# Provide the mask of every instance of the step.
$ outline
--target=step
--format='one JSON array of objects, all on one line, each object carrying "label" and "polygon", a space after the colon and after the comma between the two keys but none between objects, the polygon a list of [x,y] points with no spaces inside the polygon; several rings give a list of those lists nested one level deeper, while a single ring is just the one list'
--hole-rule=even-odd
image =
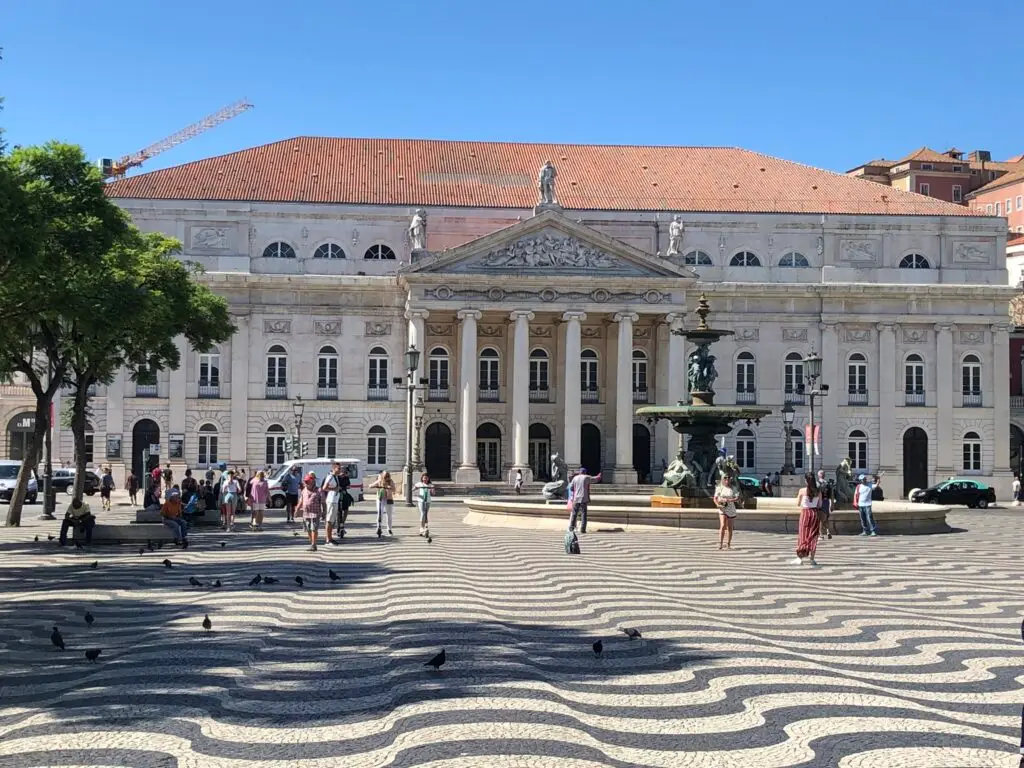
[{"label": "step", "polygon": [[93,544],[127,543],[166,542],[173,542],[174,538],[169,528],[160,523],[155,524],[147,523],[135,523],[115,524],[97,523],[93,528],[91,540]]}]

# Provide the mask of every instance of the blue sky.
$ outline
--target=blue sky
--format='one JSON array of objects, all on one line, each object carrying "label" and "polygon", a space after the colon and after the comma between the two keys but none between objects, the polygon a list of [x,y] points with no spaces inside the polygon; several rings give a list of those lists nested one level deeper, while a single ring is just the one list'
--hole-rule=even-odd
[{"label": "blue sky", "polygon": [[990,149],[996,160],[1024,151],[1024,108],[1016,93],[1023,69],[1010,31],[1024,24],[1024,2],[968,4],[943,0],[860,0],[854,3],[788,2],[539,2],[404,2],[177,0],[173,3],[119,0],[11,0],[0,28],[0,94],[7,98],[0,120],[10,143],[30,144],[56,138],[82,144],[92,158],[130,153],[244,96],[256,108],[145,164],[150,170],[297,135],[368,136],[589,143],[740,146],[839,171],[875,157],[898,157],[920,146]]}]

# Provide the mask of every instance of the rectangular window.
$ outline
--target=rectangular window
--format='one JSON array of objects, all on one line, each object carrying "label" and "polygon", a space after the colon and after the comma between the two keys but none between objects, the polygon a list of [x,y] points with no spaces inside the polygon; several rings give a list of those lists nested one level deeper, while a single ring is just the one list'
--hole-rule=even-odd
[{"label": "rectangular window", "polygon": [[596,391],[598,387],[598,380],[597,376],[598,372],[597,361],[591,360],[583,360],[581,363],[581,389],[583,392],[592,391]]},{"label": "rectangular window", "polygon": [[338,388],[338,358],[331,356],[321,356],[318,360],[318,387],[323,388]]},{"label": "rectangular window", "polygon": [[373,388],[388,389],[388,362],[387,358],[381,357],[372,357],[369,359],[368,374],[368,387]]},{"label": "rectangular window", "polygon": [[647,362],[644,360],[634,360],[632,364],[632,384],[634,392],[643,391],[647,391]]},{"label": "rectangular window", "polygon": [[337,437],[330,435],[322,435],[317,437],[317,457],[333,457],[337,456]]},{"label": "rectangular window", "polygon": [[271,465],[279,465],[285,463],[285,452],[284,448],[285,442],[285,435],[270,435],[266,437],[266,449],[265,456],[266,464]]},{"label": "rectangular window", "polygon": [[980,441],[965,441],[963,444],[963,470],[967,472],[980,472],[982,468],[981,459],[981,450],[982,446]]},{"label": "rectangular window", "polygon": [[793,463],[795,470],[799,471],[804,469],[805,444],[803,436],[797,430],[793,430]]},{"label": "rectangular window", "polygon": [[905,374],[905,390],[907,394],[924,394],[924,384],[923,380],[924,368],[923,364],[919,363],[911,363],[906,365]]},{"label": "rectangular window", "polygon": [[1001,216],[1002,214],[1002,204],[998,202],[996,203],[995,204],[995,215],[997,216]]},{"label": "rectangular window", "polygon": [[961,165],[953,165],[952,168],[952,172],[956,173],[960,173],[963,169]]},{"label": "rectangular window", "polygon": [[479,360],[479,388],[483,390],[499,390],[499,363],[498,359],[485,359]]},{"label": "rectangular window", "polygon": [[430,389],[449,389],[449,361],[447,357],[435,357],[430,359],[428,376]]},{"label": "rectangular window", "polygon": [[369,435],[367,441],[367,461],[368,465],[377,466],[384,466],[387,462],[387,440],[386,436],[380,435]]},{"label": "rectangular window", "polygon": [[274,387],[283,387],[287,386],[287,356],[269,356],[267,359],[267,386]]},{"label": "rectangular window", "polygon": [[547,391],[549,387],[548,364],[548,359],[532,359],[529,365],[529,389],[532,391]]},{"label": "rectangular window", "polygon": [[930,195],[930,183],[919,183],[919,193],[926,196]]},{"label": "rectangular window", "polygon": [[755,363],[752,361],[741,361],[736,362],[736,392],[753,392],[756,390],[755,381]]},{"label": "rectangular window", "polygon": [[985,213],[988,215],[993,215],[994,213],[994,208],[992,204],[986,204],[985,207]]},{"label": "rectangular window", "polygon": [[981,395],[981,366],[976,364],[965,364],[962,368],[962,392],[966,395]]},{"label": "rectangular window", "polygon": [[922,163],[921,166],[921,170],[924,170],[929,171],[933,170],[933,164],[931,163]]},{"label": "rectangular window", "polygon": [[957,203],[962,202],[963,198],[961,185],[952,185],[952,201]]},{"label": "rectangular window", "polygon": [[866,371],[867,373],[866,363],[858,362],[851,362],[848,367],[848,390],[850,394],[859,394],[866,393],[867,389]]},{"label": "rectangular window", "polygon": [[94,443],[94,434],[91,432],[86,432],[84,436],[85,448],[85,461],[87,465],[93,463]]},{"label": "rectangular window", "polygon": [[1005,211],[1008,216],[1013,210],[1013,202],[1011,198],[1007,198],[1005,201]]},{"label": "rectangular window", "polygon": [[786,394],[801,393],[803,390],[803,366],[802,362],[786,362],[784,369],[784,390]]},{"label": "rectangular window", "polygon": [[1024,210],[1024,196],[1018,195],[1015,199],[1015,206],[1017,211]]},{"label": "rectangular window", "polygon": [[214,387],[219,386],[219,371],[220,359],[219,354],[202,354],[199,358],[199,387]]},{"label": "rectangular window", "polygon": [[848,442],[848,454],[852,461],[854,469],[863,470],[868,469],[867,442],[866,440],[853,439]]},{"label": "rectangular window", "polygon": [[754,454],[755,440],[745,438],[741,438],[736,440],[736,461],[738,466],[742,469],[753,470],[755,467],[755,459]]},{"label": "rectangular window", "polygon": [[[197,463],[201,466],[216,464],[218,460],[218,438],[214,435],[206,435],[200,434],[198,441],[198,452]],[[281,462],[271,462],[275,464]],[[270,439],[268,437],[268,445]]]}]

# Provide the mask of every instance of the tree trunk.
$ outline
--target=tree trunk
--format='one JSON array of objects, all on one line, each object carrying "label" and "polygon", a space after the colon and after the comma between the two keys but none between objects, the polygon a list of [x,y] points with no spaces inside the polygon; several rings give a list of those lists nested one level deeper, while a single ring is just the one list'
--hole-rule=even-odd
[{"label": "tree trunk", "polygon": [[87,411],[89,398],[88,391],[91,381],[89,375],[77,376],[75,397],[73,402],[71,426],[73,435],[76,472],[73,489],[73,500],[81,501],[83,497],[86,467],[86,459],[85,450],[86,444],[85,437],[87,421]]},{"label": "tree trunk", "polygon": [[[36,467],[42,454],[43,446],[49,427],[50,406],[52,401],[52,394],[48,397],[37,397],[33,440],[23,461],[11,499],[6,520],[6,527],[20,527],[22,508],[27,494],[28,482],[32,472]],[[38,493],[43,492],[40,486]]]}]

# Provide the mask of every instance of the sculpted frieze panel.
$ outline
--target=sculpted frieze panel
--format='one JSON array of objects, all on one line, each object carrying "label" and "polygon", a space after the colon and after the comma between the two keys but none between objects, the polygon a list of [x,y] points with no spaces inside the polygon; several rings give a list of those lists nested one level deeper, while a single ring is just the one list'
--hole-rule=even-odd
[{"label": "sculpted frieze panel", "polygon": [[341,320],[333,320],[331,321],[315,321],[314,326],[314,331],[316,335],[333,336],[341,334],[342,323]]},{"label": "sculpted frieze panel", "polygon": [[878,246],[875,240],[859,239],[843,239],[841,243],[839,260],[857,266],[871,265],[877,263],[878,257]]},{"label": "sculpted frieze panel", "polygon": [[984,243],[962,242],[955,246],[953,258],[953,263],[972,264],[988,264],[990,260],[990,250]]},{"label": "sculpted frieze panel", "polygon": [[530,334],[531,338],[551,338],[553,330],[551,326],[530,326]]},{"label": "sculpted frieze panel", "polygon": [[599,327],[583,327],[581,330],[581,335],[583,338],[598,339],[602,338],[602,329]]},{"label": "sculpted frieze panel", "polygon": [[478,335],[485,337],[501,337],[503,334],[503,328],[499,325],[480,325],[478,328]]},{"label": "sculpted frieze panel", "polygon": [[808,335],[807,328],[784,328],[782,331],[782,337],[784,341],[807,341]]},{"label": "sculpted frieze panel", "polygon": [[[587,292],[546,288],[538,290],[501,290],[500,295],[493,289],[484,290],[476,289],[461,289],[444,285],[425,290],[425,297],[442,301],[465,300],[484,300],[498,303],[506,299],[521,300],[539,300],[545,303],[550,303],[560,299],[575,301],[609,301],[632,302],[642,301],[648,304],[659,304],[672,303],[674,299],[673,294],[655,289],[644,291],[609,291],[603,290]],[[600,299],[595,295],[601,293]]]},{"label": "sculpted frieze panel", "polygon": [[492,250],[484,254],[452,265],[449,269],[454,272],[507,272],[511,270],[533,271],[556,274],[563,273],[596,272],[612,275],[646,275],[654,273],[575,238],[552,230],[545,229]]},{"label": "sculpted frieze panel", "polygon": [[737,340],[750,341],[755,341],[759,340],[759,329],[755,327],[738,328],[735,333],[735,337]]},{"label": "sculpted frieze panel", "polygon": [[384,322],[366,321],[365,326],[364,335],[369,337],[388,336],[392,334],[392,324],[389,322]]},{"label": "sculpted frieze panel", "polygon": [[264,333],[273,334],[291,334],[291,320],[285,319],[266,319],[264,322]]},{"label": "sculpted frieze panel", "polygon": [[959,332],[959,340],[960,344],[970,345],[975,344],[982,344],[985,340],[985,331],[981,329],[961,329]]},{"label": "sculpted frieze panel", "polygon": [[871,330],[866,328],[854,327],[847,327],[845,330],[845,341],[848,343],[866,343],[871,341]]},{"label": "sculpted frieze panel", "polygon": [[454,335],[454,326],[451,324],[427,324],[426,330],[429,335],[436,336],[445,337]]},{"label": "sculpted frieze panel", "polygon": [[928,336],[927,330],[923,328],[913,327],[907,327],[905,326],[901,328],[902,332],[902,341],[906,344],[913,344],[926,343]]}]

